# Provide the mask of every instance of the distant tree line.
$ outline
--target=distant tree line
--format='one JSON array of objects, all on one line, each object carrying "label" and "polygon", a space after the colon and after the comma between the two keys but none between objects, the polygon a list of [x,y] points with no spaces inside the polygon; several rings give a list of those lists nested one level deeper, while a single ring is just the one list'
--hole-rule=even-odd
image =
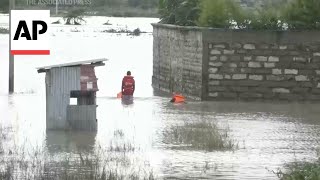
[{"label": "distant tree line", "polygon": [[92,3],[93,6],[127,6],[132,7],[149,8],[157,8],[159,0],[93,0]]},{"label": "distant tree line", "polygon": [[[89,5],[94,7],[103,6],[108,6],[112,7],[117,6],[121,7],[122,6],[132,7],[151,8],[157,8],[159,0],[85,0],[87,2],[91,2],[89,3],[85,3],[85,5]],[[47,2],[45,1],[55,2],[55,0],[31,0],[33,1],[29,1],[30,2],[34,2],[34,4],[43,4],[40,2]],[[16,0],[17,4],[24,5],[28,5],[28,1],[28,0]],[[46,4],[49,6],[54,6],[55,3],[50,3],[52,4]],[[67,4],[61,4],[61,6],[70,6]],[[65,0],[68,2],[73,2],[70,0]],[[0,0],[3,1],[9,1],[7,0]],[[60,1],[64,1],[62,0],[58,0],[58,2]],[[77,1],[73,1],[75,2],[79,2],[79,0]]]},{"label": "distant tree line", "polygon": [[240,4],[232,0],[160,0],[159,5],[159,10],[161,18],[161,23],[181,25],[184,26],[199,26],[220,28],[243,29],[259,29],[282,30],[312,29],[316,29],[320,30],[320,0],[276,0],[269,1],[270,3],[263,7],[249,10],[241,7]]},{"label": "distant tree line", "polygon": [[8,12],[9,10],[9,0],[0,0],[0,12]]}]

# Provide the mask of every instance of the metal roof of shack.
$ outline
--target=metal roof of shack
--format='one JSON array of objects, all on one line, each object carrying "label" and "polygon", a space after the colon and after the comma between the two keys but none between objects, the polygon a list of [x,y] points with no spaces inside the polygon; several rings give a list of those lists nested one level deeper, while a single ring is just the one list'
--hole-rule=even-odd
[{"label": "metal roof of shack", "polygon": [[45,71],[49,70],[53,68],[66,67],[78,66],[82,65],[89,64],[96,66],[101,66],[106,65],[102,62],[107,61],[109,60],[105,58],[100,58],[102,59],[97,59],[81,61],[72,62],[60,64],[47,66],[35,68],[38,70],[38,73],[47,72]]}]

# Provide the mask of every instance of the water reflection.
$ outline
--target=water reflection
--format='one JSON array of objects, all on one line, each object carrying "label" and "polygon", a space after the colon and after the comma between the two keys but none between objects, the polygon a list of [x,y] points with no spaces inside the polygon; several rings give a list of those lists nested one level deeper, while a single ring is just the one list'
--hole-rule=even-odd
[{"label": "water reflection", "polygon": [[[313,109],[314,104],[293,105],[289,104],[221,102],[189,102],[178,106],[169,102],[169,98],[156,97],[150,98],[136,98],[134,106],[123,107],[121,100],[114,98],[98,98],[98,133],[54,131],[46,131],[43,140],[39,133],[46,125],[40,123],[45,114],[40,116],[36,114],[37,110],[31,111],[42,106],[41,98],[33,95],[19,95],[11,99],[14,105],[6,107],[9,111],[8,120],[14,122],[12,130],[15,133],[6,134],[6,139],[2,139],[5,155],[13,145],[7,146],[7,141],[19,142],[15,145],[23,147],[23,143],[18,139],[26,139],[29,143],[30,149],[26,148],[29,152],[37,146],[33,145],[45,141],[44,145],[40,147],[40,152],[47,152],[45,164],[49,171],[63,172],[55,167],[66,167],[67,171],[79,172],[73,168],[80,167],[84,169],[88,168],[85,161],[88,156],[88,162],[100,162],[99,167],[107,166],[106,170],[114,172],[117,168],[125,172],[137,173],[136,166],[146,170],[161,178],[200,179],[198,178],[217,179],[273,179],[277,177],[265,168],[274,170],[286,163],[298,160],[313,160],[317,158],[316,151],[319,145],[320,137],[320,127],[319,122],[309,121],[320,114]],[[239,148],[226,151],[214,148],[212,152],[207,148],[211,141],[209,137],[220,137],[221,134],[222,138],[229,137],[239,143]],[[11,118],[10,112],[19,112],[19,119]],[[33,105],[32,109],[26,108],[30,101],[38,102]],[[301,112],[292,112],[299,107]],[[30,127],[37,130],[37,132],[31,132]]]},{"label": "water reflection", "polygon": [[[0,162],[8,162],[12,160],[18,164],[35,160],[39,165],[39,169],[28,167],[40,173],[44,179],[50,179],[47,173],[60,179],[67,175],[71,176],[87,172],[90,177],[94,171],[101,176],[105,166],[105,175],[121,177],[145,177],[153,174],[162,179],[276,179],[275,175],[266,169],[273,170],[282,167],[285,163],[303,160],[313,160],[317,158],[316,150],[319,146],[320,136],[320,104],[304,104],[241,102],[201,102],[188,100],[185,104],[170,104],[170,94],[155,91],[151,89],[152,66],[152,35],[146,35],[138,37],[117,36],[94,32],[82,33],[73,33],[69,31],[71,27],[57,26],[53,42],[53,52],[51,57],[16,57],[16,84],[17,92],[23,92],[9,96],[0,96],[0,127],[12,127],[1,140],[4,153],[0,154]],[[99,89],[97,103],[98,133],[45,131],[45,87],[44,76],[37,74],[35,67],[82,59],[89,59],[97,57],[106,57],[110,59],[105,66],[97,69],[97,75],[99,79]],[[115,98],[121,84],[122,75],[128,68],[134,72],[137,85],[134,104],[128,106],[122,104],[120,99]],[[220,138],[222,134],[222,138],[229,137],[239,143],[239,148],[229,151],[213,148],[211,152],[208,147],[211,136]],[[7,87],[8,61],[0,61],[0,94],[6,92]],[[0,34],[0,54],[8,55],[8,37]],[[27,152],[41,152],[35,159],[35,153],[30,155],[13,153],[9,155],[14,146]],[[128,22],[134,24],[130,18],[120,18],[122,22]],[[87,26],[83,28],[94,30],[95,26],[91,27]],[[209,125],[203,121],[215,122]],[[144,24],[150,21],[141,20]],[[5,163],[0,163],[0,167],[2,168]],[[57,31],[65,28],[65,32]],[[91,179],[83,175],[84,179]],[[35,174],[28,170],[31,175]]]},{"label": "water reflection", "polygon": [[66,153],[78,153],[76,152],[92,153],[94,149],[95,144],[96,132],[85,132],[59,131],[47,131],[46,134],[46,146],[49,152],[49,153],[53,154]]},{"label": "water reflection", "polygon": [[123,95],[121,101],[122,99],[122,104],[124,105],[128,105],[126,106],[131,105],[134,103],[134,99],[133,96],[127,95]]}]

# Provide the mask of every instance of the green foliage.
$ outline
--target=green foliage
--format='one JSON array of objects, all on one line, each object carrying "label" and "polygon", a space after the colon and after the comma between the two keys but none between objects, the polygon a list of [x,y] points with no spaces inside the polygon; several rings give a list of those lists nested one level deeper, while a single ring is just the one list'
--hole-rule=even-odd
[{"label": "green foliage", "polygon": [[244,29],[265,30],[282,30],[284,26],[282,19],[277,10],[270,8],[269,9],[263,10],[259,10],[255,13],[248,13],[246,16],[246,22],[240,26],[239,27],[239,28]]},{"label": "green foliage", "polygon": [[232,22],[237,16],[240,12],[240,8],[238,4],[237,4],[232,0],[213,0],[215,1],[209,0],[202,0],[200,4],[201,8],[201,13],[199,18],[198,25],[202,26],[220,28],[229,28],[232,26]]},{"label": "green foliage", "polygon": [[320,6],[320,1],[318,0],[295,0],[285,9],[284,16],[286,22],[287,22],[289,30],[290,29],[320,29],[320,10],[319,12]]},{"label": "green foliage", "polygon": [[285,173],[280,170],[275,174],[282,180],[319,180],[320,178],[320,161],[318,161],[314,163],[306,163],[308,162],[300,163],[294,163],[288,166],[288,171]]},{"label": "green foliage", "polygon": [[[190,122],[185,121],[182,126],[174,126],[167,128],[163,131],[164,138],[163,141],[165,144],[169,144],[174,145],[173,148],[179,148],[196,149],[203,150],[211,152],[217,150],[234,150],[239,148],[238,143],[229,134],[230,130],[229,128],[219,129],[215,122],[211,121],[203,121],[190,123]],[[174,146],[178,144],[180,147]]]},{"label": "green foliage", "polygon": [[159,12],[161,16],[161,23],[173,24],[186,26],[189,25],[193,26],[195,25],[208,27],[221,28],[251,29],[260,30],[283,30],[287,29],[291,30],[302,29],[320,29],[320,0],[271,0],[261,9],[257,8],[252,10],[241,8],[239,4],[233,0],[160,0],[159,7]]},{"label": "green foliage", "polygon": [[199,0],[160,0],[159,3],[159,11],[161,18],[161,23],[172,24],[180,25],[185,26],[192,26],[196,25],[196,22],[199,17],[199,11],[200,13],[199,4]]}]

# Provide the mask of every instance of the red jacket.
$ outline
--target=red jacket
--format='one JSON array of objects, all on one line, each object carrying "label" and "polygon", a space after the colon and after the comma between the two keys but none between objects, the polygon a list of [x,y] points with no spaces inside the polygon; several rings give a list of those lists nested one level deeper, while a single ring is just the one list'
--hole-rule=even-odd
[{"label": "red jacket", "polygon": [[133,76],[125,76],[122,81],[122,94],[125,95],[133,95],[133,94],[135,90],[135,81]]}]

